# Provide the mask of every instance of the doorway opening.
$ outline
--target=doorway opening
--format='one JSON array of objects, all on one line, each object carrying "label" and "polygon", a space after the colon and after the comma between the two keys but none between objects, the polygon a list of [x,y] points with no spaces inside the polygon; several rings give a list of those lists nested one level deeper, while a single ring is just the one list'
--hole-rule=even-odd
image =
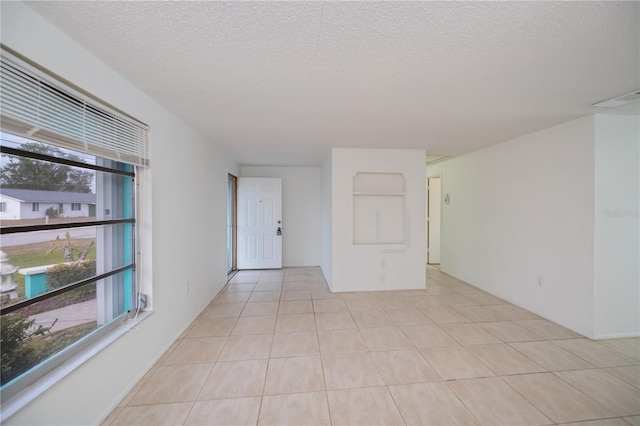
[{"label": "doorway opening", "polygon": [[236,254],[237,250],[237,177],[236,177],[228,173],[227,192],[228,192],[227,197],[227,272],[229,276],[237,270],[237,258]]},{"label": "doorway opening", "polygon": [[441,177],[433,177],[427,179],[427,265],[440,265],[440,249],[441,227]]}]

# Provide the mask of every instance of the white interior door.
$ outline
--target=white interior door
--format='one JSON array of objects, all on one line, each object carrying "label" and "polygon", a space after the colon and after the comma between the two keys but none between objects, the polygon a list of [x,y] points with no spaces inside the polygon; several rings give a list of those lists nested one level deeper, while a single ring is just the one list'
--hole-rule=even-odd
[{"label": "white interior door", "polygon": [[239,177],[238,182],[237,235],[237,269],[269,269],[282,267],[282,182],[280,178],[247,178]]},{"label": "white interior door", "polygon": [[440,177],[428,178],[428,253],[427,264],[440,264],[441,212],[441,181]]}]

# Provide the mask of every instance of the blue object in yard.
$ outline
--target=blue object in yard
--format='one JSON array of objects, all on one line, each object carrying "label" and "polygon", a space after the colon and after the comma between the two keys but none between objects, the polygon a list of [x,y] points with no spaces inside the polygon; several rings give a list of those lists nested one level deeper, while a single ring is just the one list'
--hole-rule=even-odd
[{"label": "blue object in yard", "polygon": [[46,292],[47,288],[46,284],[47,280],[47,275],[45,271],[44,273],[34,274],[25,276],[25,295],[27,298],[31,298]]},{"label": "blue object in yard", "polygon": [[47,269],[56,265],[47,265],[41,266],[19,269],[17,272],[25,276],[25,298],[31,298],[46,292],[48,290],[47,285]]}]

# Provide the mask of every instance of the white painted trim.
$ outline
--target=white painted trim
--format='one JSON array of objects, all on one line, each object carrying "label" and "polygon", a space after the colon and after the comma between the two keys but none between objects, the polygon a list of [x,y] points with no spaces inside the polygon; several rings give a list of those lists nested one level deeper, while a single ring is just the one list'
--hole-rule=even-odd
[{"label": "white painted trim", "polygon": [[59,265],[59,263],[57,264],[52,264],[39,266],[24,268],[19,269],[18,272],[19,273],[23,275],[32,275],[45,273],[50,268]]},{"label": "white painted trim", "polygon": [[596,335],[590,338],[593,340],[601,340],[614,339],[629,338],[640,337],[640,333],[635,332],[631,332],[629,333],[605,334],[597,335]]}]

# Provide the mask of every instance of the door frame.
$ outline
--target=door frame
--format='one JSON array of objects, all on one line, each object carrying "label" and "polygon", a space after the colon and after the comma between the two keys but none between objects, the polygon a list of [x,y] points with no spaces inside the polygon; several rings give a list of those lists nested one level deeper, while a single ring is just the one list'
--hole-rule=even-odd
[{"label": "door frame", "polygon": [[[237,271],[237,177],[229,173],[228,176],[227,186],[228,190],[227,205],[227,238],[229,238],[229,232],[231,232],[231,248],[230,252],[231,260],[231,265],[227,264],[228,269],[226,274],[231,275]],[[231,219],[231,223],[229,223],[229,219]]]},{"label": "door frame", "polygon": [[437,226],[439,227],[440,233],[439,252],[441,245],[441,233],[442,225],[441,227],[442,211],[442,176],[431,176],[427,178],[427,235],[427,257],[426,261],[427,265],[441,265],[441,259],[438,259],[438,263],[430,261],[431,244],[431,234],[430,236],[431,229],[431,225],[433,221],[431,214],[431,205],[430,198],[431,184],[430,179],[439,179],[440,185],[440,196],[438,199],[439,207],[440,211],[440,215]]}]

